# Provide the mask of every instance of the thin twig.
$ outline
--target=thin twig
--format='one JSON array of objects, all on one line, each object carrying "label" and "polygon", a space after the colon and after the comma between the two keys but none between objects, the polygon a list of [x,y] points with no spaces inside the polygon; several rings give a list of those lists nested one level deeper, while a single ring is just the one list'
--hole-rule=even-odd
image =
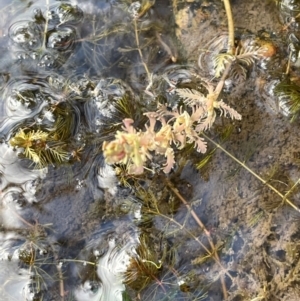
[{"label": "thin twig", "polygon": [[[207,238],[209,243],[212,250],[217,250],[217,249],[211,237],[210,233],[200,219],[196,213],[181,194],[179,192],[167,178],[165,178],[166,183],[167,185],[170,189],[182,202],[188,209],[191,213],[192,216],[196,222],[203,231]],[[224,276],[222,273],[221,278],[221,282],[223,293],[224,300],[228,299],[228,295],[225,282]],[[220,263],[220,259],[217,252],[214,252],[214,257],[217,262]]]},{"label": "thin twig", "polygon": [[232,276],[228,273],[222,265],[220,261],[215,257],[215,253],[216,253],[213,249],[212,251],[207,248],[201,241],[198,237],[197,237],[190,231],[186,228],[184,228],[184,224],[181,224],[174,219],[160,213],[157,207],[156,209],[155,207],[156,211],[154,210],[149,209],[147,212],[155,215],[159,214],[162,217],[168,220],[169,220],[169,222],[174,224],[178,226],[180,229],[184,229],[184,231],[194,239],[204,250],[208,255],[208,257],[210,257],[214,259],[215,261],[228,277],[232,280],[233,280]]}]

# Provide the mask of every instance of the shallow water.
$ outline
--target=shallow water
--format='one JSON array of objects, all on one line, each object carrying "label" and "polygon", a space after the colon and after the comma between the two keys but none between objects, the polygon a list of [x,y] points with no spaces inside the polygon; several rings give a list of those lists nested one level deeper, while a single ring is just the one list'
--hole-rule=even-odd
[{"label": "shallow water", "polygon": [[[2,257],[1,277],[2,281],[1,296],[3,300],[123,300],[125,288],[124,275],[131,261],[136,255],[140,232],[138,222],[141,218],[141,203],[132,196],[129,189],[117,187],[118,181],[112,168],[104,164],[100,149],[105,135],[100,130],[115,117],[114,101],[123,96],[134,98],[133,87],[123,81],[127,77],[140,73],[140,66],[133,67],[137,56],[130,53],[124,55],[118,47],[130,47],[134,41],[128,31],[132,25],[127,11],[128,3],[100,1],[85,3],[46,1],[24,1],[9,3],[1,1],[1,45],[3,53],[1,60],[1,138],[1,192]],[[125,26],[119,38],[115,26],[120,31],[120,25]]]},{"label": "shallow water", "polygon": [[[298,26],[297,7],[291,6],[289,1],[244,2],[232,1],[237,38],[245,44],[266,41],[277,49],[271,59],[257,58],[230,73],[221,98],[243,116],[241,121],[218,117],[207,135],[241,161],[237,163],[212,143],[208,143],[209,158],[189,147],[176,151],[176,164],[168,176],[160,171],[166,159],[159,155],[153,156],[143,175],[128,175],[128,169],[119,164],[113,167],[105,163],[102,152],[102,143],[113,139],[116,131],[122,129],[123,118],[134,118],[134,126],[142,130],[147,119],[142,113],[156,110],[157,103],[166,104],[169,111],[184,104],[173,91],[179,88],[204,90],[203,77],[216,85],[211,58],[227,44],[227,21],[221,1],[142,1],[141,7],[134,1],[0,1],[0,87],[1,103],[0,108],[1,234],[0,300],[105,300],[116,301],[123,300],[299,300],[299,212],[283,199],[287,198],[298,208],[299,150],[298,120],[289,123],[292,107],[289,102],[291,93],[275,94],[274,86],[288,75],[294,85],[289,91],[298,90]],[[258,177],[251,175],[242,164],[247,164]],[[193,214],[198,216],[206,229],[197,223]],[[198,167],[205,157],[208,162],[202,169]],[[183,206],[182,197],[191,207]],[[286,73],[289,57],[290,69]]]}]

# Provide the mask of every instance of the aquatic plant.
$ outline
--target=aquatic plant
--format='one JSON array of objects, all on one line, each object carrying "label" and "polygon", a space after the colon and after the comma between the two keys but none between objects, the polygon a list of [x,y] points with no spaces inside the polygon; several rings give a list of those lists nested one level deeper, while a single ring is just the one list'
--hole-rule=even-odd
[{"label": "aquatic plant", "polygon": [[123,131],[116,131],[115,140],[103,143],[103,152],[107,163],[112,164],[120,163],[125,164],[129,164],[129,173],[136,174],[142,174],[146,165],[146,161],[152,159],[151,151],[156,154],[163,155],[167,158],[163,170],[165,173],[169,173],[174,166],[175,162],[174,148],[181,149],[188,144],[194,144],[198,152],[206,153],[206,143],[203,138],[199,136],[200,133],[210,128],[214,123],[216,116],[216,109],[220,111],[225,117],[227,114],[233,119],[241,120],[241,115],[222,101],[218,101],[213,86],[209,83],[203,83],[209,92],[205,95],[196,90],[184,89],[175,89],[175,91],[184,101],[186,108],[173,109],[169,109],[164,105],[159,105],[157,112],[143,113],[149,120],[149,124],[146,125],[144,131],[138,131],[133,126],[134,121],[131,119],[123,119],[124,124]]},{"label": "aquatic plant", "polygon": [[[76,292],[78,300],[98,300],[103,298],[130,300],[130,293],[140,300],[200,300],[211,298],[205,292],[221,283],[224,300],[255,300],[272,299],[271,289],[276,293],[276,279],[285,279],[280,288],[287,291],[299,283],[299,246],[291,244],[287,249],[287,257],[292,266],[290,272],[286,272],[286,265],[272,259],[263,246],[254,252],[259,253],[254,259],[268,266],[269,274],[262,269],[258,276],[253,271],[258,265],[252,257],[247,255],[246,248],[236,251],[237,247],[234,242],[237,231],[269,232],[260,235],[277,234],[274,230],[262,231],[261,224],[274,228],[271,222],[275,212],[286,203],[298,211],[292,201],[299,181],[290,182],[278,177],[283,186],[273,182],[274,176],[263,176],[246,165],[248,155],[239,160],[223,146],[223,138],[211,138],[217,133],[225,133],[228,121],[218,122],[223,115],[238,121],[242,116],[230,106],[229,97],[222,93],[227,78],[246,80],[250,67],[265,60],[274,49],[257,40],[255,35],[234,39],[233,20],[228,32],[210,44],[208,54],[212,79],[201,75],[202,70],[193,70],[179,65],[157,71],[153,66],[151,46],[159,44],[161,48],[154,48],[153,54],[163,49],[169,55],[163,55],[174,62],[176,58],[160,33],[162,29],[148,15],[149,8],[155,3],[147,0],[140,4],[121,0],[124,12],[116,1],[111,5],[113,13],[103,14],[103,23],[116,12],[128,18],[128,6],[133,10],[128,23],[101,26],[102,18],[95,14],[89,16],[93,17],[90,35],[82,37],[83,48],[89,51],[85,61],[102,74],[101,79],[89,79],[85,74],[80,82],[72,78],[56,90],[52,87],[45,105],[35,114],[26,119],[13,124],[10,143],[21,157],[29,159],[38,167],[67,162],[72,158],[80,168],[84,166],[87,155],[92,154],[88,161],[97,168],[88,170],[83,177],[85,182],[87,173],[98,178],[97,187],[103,189],[114,201],[124,193],[134,194],[140,198],[136,205],[134,220],[129,226],[142,230],[147,238],[159,232],[159,240],[167,246],[161,257],[150,249],[154,244],[141,236],[134,244],[121,242],[121,246],[114,240],[109,241],[107,249],[94,262],[80,261],[80,265],[93,264],[94,274],[82,273],[77,274],[96,279],[81,280],[83,284]],[[198,216],[204,213],[201,200],[190,200],[192,185],[186,185],[186,190],[182,191],[184,182],[181,171],[187,166],[183,162],[189,161],[193,163],[200,160],[196,167],[200,168],[220,150],[224,154],[228,154],[238,164],[235,173],[244,167],[264,185],[278,195],[276,200],[268,200],[256,207],[253,217],[233,227],[227,218],[225,227],[220,227],[221,215],[209,212],[203,220]],[[62,3],[57,7],[47,7],[46,14],[35,15],[35,21],[41,20],[42,31],[26,21],[28,33],[44,36],[44,48],[56,48],[63,52],[75,41],[75,31],[61,25],[71,25],[81,21],[81,12],[77,7]],[[108,67],[111,71],[114,65],[120,68],[131,67],[131,81],[134,77],[135,92],[127,87],[124,82],[113,77],[107,78]],[[39,267],[38,248],[34,249],[33,243],[20,254],[20,259],[32,269]],[[59,277],[61,300],[72,300],[72,293],[65,297],[62,263],[76,261],[71,259],[59,260],[56,256],[57,273]],[[40,107],[30,100],[35,97],[23,94],[16,99],[23,109]],[[104,140],[103,151],[108,165],[100,167],[94,157],[100,158],[99,142]],[[94,215],[98,226],[100,217],[108,222],[108,214],[98,210]],[[234,200],[226,200],[219,209],[234,201],[241,202],[241,195],[231,191]],[[14,46],[19,49],[40,47],[32,39],[33,45],[21,44]],[[66,152],[83,137],[87,139],[74,151]],[[225,181],[214,186],[223,186],[222,197],[230,183]],[[138,97],[135,90],[144,90],[146,94]],[[254,265],[244,270],[244,260]],[[19,39],[18,33],[11,30],[10,36]],[[134,288],[135,292],[126,291],[125,284]],[[41,277],[35,281],[38,286],[44,285]],[[215,149],[207,151],[207,144],[213,144]],[[257,240],[244,243],[250,248]],[[193,146],[202,154],[193,154]],[[114,296],[116,288],[124,291]],[[111,53],[118,55],[116,60],[112,60]],[[99,68],[102,59],[106,68]],[[117,47],[111,42],[118,39]],[[239,266],[230,265],[228,259]],[[282,94],[283,101],[289,99]],[[218,175],[224,171],[218,168]],[[111,229],[107,222],[105,229]],[[226,45],[221,51],[220,44]],[[168,176],[162,175],[161,168]],[[97,204],[103,206],[102,199]],[[118,220],[111,223],[115,227]],[[26,110],[18,110],[25,114]],[[179,209],[181,202],[184,207]],[[108,279],[108,284],[102,279]]]},{"label": "aquatic plant", "polygon": [[[122,130],[118,130],[113,140],[103,142],[103,151],[107,164],[117,164],[120,170],[119,164],[126,170],[128,177],[142,174],[145,170],[149,169],[156,175],[155,165],[158,156],[166,156],[166,161],[161,168],[168,174],[175,165],[175,153],[184,147],[190,145],[195,145],[198,151],[202,153],[206,153],[206,141],[210,142],[215,146],[214,153],[218,148],[238,163],[240,167],[244,168],[280,197],[280,202],[274,202],[272,208],[278,208],[285,204],[289,205],[299,213],[299,208],[288,198],[290,194],[298,184],[299,180],[289,187],[288,193],[281,193],[277,188],[255,172],[249,167],[227,151],[204,132],[212,128],[219,113],[237,120],[241,119],[241,115],[219,98],[224,86],[225,79],[236,76],[246,80],[247,67],[268,59],[275,54],[275,46],[267,40],[249,39],[241,39],[238,43],[234,40],[232,21],[228,33],[224,39],[227,43],[226,53],[216,51],[213,55],[209,53],[213,67],[212,70],[217,82],[215,86],[212,82],[198,75],[201,80],[201,89],[195,89],[190,86],[179,88],[176,84],[170,83],[170,93],[174,93],[181,99],[175,106],[167,102],[161,102],[158,106],[157,110],[144,113],[148,120],[144,127],[134,125],[134,118],[124,119]],[[210,276],[212,282],[221,281],[224,301],[230,296],[233,301],[235,296],[226,290],[225,275],[236,285],[236,281],[226,266],[220,259],[219,253],[225,249],[223,244],[218,237],[212,238],[211,234],[194,210],[171,181],[161,176],[161,180],[177,198],[181,200],[188,210],[186,221],[193,217],[206,238],[202,240],[195,236],[192,238],[201,246],[200,251],[191,263],[197,265],[203,265],[206,260],[214,260],[216,269]],[[168,224],[175,224],[178,229],[186,231],[186,224],[177,222],[174,218],[163,214],[158,210],[157,202],[148,208],[148,212],[155,214],[168,220]],[[242,296],[249,296],[247,300],[256,300],[270,297],[270,291],[264,286],[255,292],[255,294],[247,292]],[[149,94],[155,97],[156,95],[151,88],[155,87],[155,76],[151,76]],[[259,211],[252,221],[253,224],[257,223],[257,219],[264,217]],[[132,188],[137,193],[138,179],[134,178]],[[163,295],[169,299],[168,291]],[[140,55],[142,62],[144,56]]]},{"label": "aquatic plant", "polygon": [[299,116],[300,108],[300,86],[299,86],[295,83],[291,82],[287,80],[283,80],[276,85],[274,91],[275,96],[277,96],[278,100],[278,108],[283,115],[290,118],[292,120],[290,121],[295,121],[298,116]]},{"label": "aquatic plant", "polygon": [[125,273],[125,284],[130,287],[136,290],[136,291],[140,291],[147,287],[148,284],[155,280],[161,269],[163,264],[165,254],[163,254],[161,259],[158,259],[159,254],[151,249],[151,244],[148,238],[145,233],[142,233],[139,238],[139,245],[135,249],[135,255],[130,259],[130,263]]},{"label": "aquatic plant", "polygon": [[255,64],[264,67],[270,58],[274,56],[276,52],[276,48],[274,44],[270,39],[263,36],[263,34],[258,35],[248,32],[242,32],[237,34],[233,50],[231,53],[225,51],[229,38],[228,33],[223,33],[213,38],[209,41],[201,52],[198,58],[198,65],[200,68],[200,74],[211,75],[217,79],[222,77],[237,82],[243,82],[246,80],[250,67],[254,66]]},{"label": "aquatic plant", "polygon": [[33,161],[34,164],[40,168],[47,166],[49,164],[60,164],[69,161],[69,154],[65,151],[63,147],[64,145],[52,139],[51,138],[49,133],[41,130],[35,130],[27,131],[21,128],[10,140],[11,146],[15,147],[27,158]]}]

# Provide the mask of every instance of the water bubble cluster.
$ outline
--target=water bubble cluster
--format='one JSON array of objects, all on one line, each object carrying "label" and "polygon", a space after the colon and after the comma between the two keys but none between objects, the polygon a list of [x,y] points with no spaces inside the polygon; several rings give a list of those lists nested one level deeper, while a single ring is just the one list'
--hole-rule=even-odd
[{"label": "water bubble cluster", "polygon": [[76,29],[73,25],[79,23],[83,16],[83,12],[76,6],[62,3],[59,5],[55,6],[48,10],[43,14],[40,9],[36,9],[34,14],[31,20],[25,20],[14,22],[9,29],[9,37],[14,47],[16,58],[19,62],[25,62],[34,65],[39,68],[52,68],[62,66],[68,59],[75,47],[78,36]]}]

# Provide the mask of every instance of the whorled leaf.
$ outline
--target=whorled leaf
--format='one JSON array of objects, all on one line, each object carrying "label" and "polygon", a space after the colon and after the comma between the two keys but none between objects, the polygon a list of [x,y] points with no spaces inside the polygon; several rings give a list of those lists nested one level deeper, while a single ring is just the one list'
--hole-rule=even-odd
[{"label": "whorled leaf", "polygon": [[215,72],[215,77],[218,78],[220,77],[226,68],[227,64],[230,64],[236,59],[235,56],[228,53],[220,53],[214,57],[214,62],[213,60]]},{"label": "whorled leaf", "polygon": [[191,106],[205,103],[206,102],[206,98],[205,95],[198,91],[194,89],[182,88],[177,88],[175,91],[184,101],[187,105]]},{"label": "whorled leaf", "polygon": [[294,121],[299,114],[300,110],[300,87],[296,84],[292,82],[282,81],[275,87],[274,92],[275,94],[278,98],[278,105],[280,110],[283,115],[291,118],[291,121]]},{"label": "whorled leaf", "polygon": [[68,152],[64,150],[64,142],[59,142],[53,141],[50,135],[50,133],[39,130],[34,130],[26,132],[24,129],[20,129],[10,140],[11,146],[16,147],[24,157],[30,160],[34,163],[36,167],[40,168],[45,167],[49,164],[61,164],[68,161],[70,156]]}]

